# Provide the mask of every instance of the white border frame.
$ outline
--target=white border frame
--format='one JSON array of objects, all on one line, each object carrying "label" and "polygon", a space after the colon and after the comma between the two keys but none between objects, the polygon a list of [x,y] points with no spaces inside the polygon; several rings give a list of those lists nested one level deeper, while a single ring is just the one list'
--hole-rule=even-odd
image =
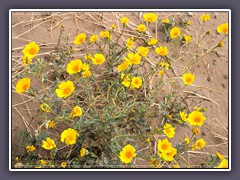
[{"label": "white border frame", "polygon": [[[9,12],[9,171],[231,171],[231,106],[231,50],[231,9],[10,9]],[[228,64],[229,62],[228,70],[229,68],[228,77],[228,111],[229,137],[228,142],[229,140],[229,150],[228,154],[229,168],[227,169],[180,169],[142,169],[87,169],[50,169],[52,168],[46,169],[12,169],[11,164],[11,152],[12,146],[11,142],[12,136],[11,132],[12,110],[11,104],[12,104],[12,68],[11,64],[12,64],[11,54],[12,38],[11,30],[12,26],[11,18],[12,12],[24,12],[28,12],[26,11],[33,12],[43,11],[60,12],[58,11],[67,12],[75,11],[80,12],[102,12],[100,11],[107,12],[132,12],[130,11],[137,12],[170,12],[205,12],[203,11],[212,12],[221,12],[225,11],[229,13],[229,26],[228,43],[229,41],[228,47],[229,51],[228,52]]]}]

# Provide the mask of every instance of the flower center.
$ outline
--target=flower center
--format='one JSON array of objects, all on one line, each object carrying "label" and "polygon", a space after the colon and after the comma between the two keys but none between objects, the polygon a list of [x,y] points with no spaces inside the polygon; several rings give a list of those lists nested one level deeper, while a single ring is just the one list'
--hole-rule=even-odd
[{"label": "flower center", "polygon": [[79,38],[79,43],[82,43],[84,40],[84,38]]},{"label": "flower center", "polygon": [[168,156],[173,156],[173,151],[166,153]]},{"label": "flower center", "polygon": [[140,84],[139,80],[135,80],[134,83],[135,85],[139,85]]},{"label": "flower center", "polygon": [[52,144],[53,143],[49,142],[47,144],[47,148],[51,148]]},{"label": "flower center", "polygon": [[127,158],[131,158],[133,154],[131,151],[127,151],[125,154],[125,155]]},{"label": "flower center", "polygon": [[178,32],[174,32],[174,37],[178,36]]},{"label": "flower center", "polygon": [[137,61],[137,59],[135,58],[133,58],[131,59],[132,63],[136,63]]},{"label": "flower center", "polygon": [[165,54],[165,51],[164,50],[160,50],[160,54],[163,55]]},{"label": "flower center", "polygon": [[29,50],[29,54],[36,54],[36,49],[34,48],[30,48]]},{"label": "flower center", "polygon": [[97,64],[98,62],[99,64],[103,61],[99,58],[96,58],[95,62],[96,61]]},{"label": "flower center", "polygon": [[80,68],[79,67],[78,65],[75,65],[73,68],[74,71],[77,72],[78,72]]},{"label": "flower center", "polygon": [[27,90],[28,88],[28,84],[24,84],[22,88],[23,90]]},{"label": "flower center", "polygon": [[201,118],[200,117],[196,117],[195,116],[194,121],[197,123],[201,122]]},{"label": "flower center", "polygon": [[153,17],[148,17],[148,21],[152,22],[153,21]]},{"label": "flower center", "polygon": [[227,28],[223,28],[223,32],[226,33],[228,32],[228,29]]},{"label": "flower center", "polygon": [[162,149],[165,150],[169,147],[168,146],[167,144],[162,144]]},{"label": "flower center", "polygon": [[65,88],[63,91],[64,94],[69,94],[71,92],[71,88]]},{"label": "flower center", "polygon": [[193,78],[190,77],[186,78],[187,83],[188,82],[191,82],[193,80],[191,79]]},{"label": "flower center", "polygon": [[166,131],[168,134],[171,132],[170,128],[167,128]]},{"label": "flower center", "polygon": [[201,143],[199,141],[196,145],[196,146],[201,147]]}]

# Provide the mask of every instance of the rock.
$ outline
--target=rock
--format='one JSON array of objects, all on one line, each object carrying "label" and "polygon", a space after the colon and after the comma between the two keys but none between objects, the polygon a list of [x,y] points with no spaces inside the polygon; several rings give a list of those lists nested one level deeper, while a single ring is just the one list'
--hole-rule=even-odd
[{"label": "rock", "polygon": [[225,56],[222,52],[218,52],[217,50],[216,55],[219,57],[224,57]]},{"label": "rock", "polygon": [[223,75],[224,79],[228,79],[228,75],[224,75],[224,77]]},{"label": "rock", "polygon": [[208,80],[210,83],[211,79],[209,75],[207,78],[207,82]]},{"label": "rock", "polygon": [[187,15],[190,17],[194,16],[193,15],[193,13],[191,12],[187,12]]},{"label": "rock", "polygon": [[214,11],[213,15],[216,20],[218,14],[215,12]]},{"label": "rock", "polygon": [[41,12],[41,15],[44,16],[49,16],[53,13],[51,12]]},{"label": "rock", "polygon": [[215,65],[217,61],[215,60],[213,60],[213,65]]}]

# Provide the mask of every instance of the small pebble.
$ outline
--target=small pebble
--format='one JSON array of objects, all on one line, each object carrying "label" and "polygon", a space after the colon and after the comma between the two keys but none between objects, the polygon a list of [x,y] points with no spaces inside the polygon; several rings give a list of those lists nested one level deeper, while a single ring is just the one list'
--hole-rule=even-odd
[{"label": "small pebble", "polygon": [[187,12],[187,15],[190,17],[194,16],[193,15],[193,13],[191,12]]},{"label": "small pebble", "polygon": [[216,55],[219,57],[224,57],[225,55],[221,52],[216,52]]}]

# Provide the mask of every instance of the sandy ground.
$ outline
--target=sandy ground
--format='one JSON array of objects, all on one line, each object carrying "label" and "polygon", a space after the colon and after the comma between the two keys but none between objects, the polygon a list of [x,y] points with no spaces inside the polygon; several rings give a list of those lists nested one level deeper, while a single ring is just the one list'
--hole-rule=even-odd
[{"label": "sandy ground", "polygon": [[[76,34],[83,32],[90,34],[99,34],[106,27],[116,23],[119,31],[120,23],[119,19],[123,14],[127,14],[131,21],[130,26],[134,28],[142,21],[138,18],[143,14],[134,12],[128,13],[113,13],[109,12],[101,13],[61,12],[13,12],[12,15],[12,141],[14,145],[16,142],[15,134],[21,130],[28,130],[33,133],[38,123],[42,121],[41,117],[32,120],[32,116],[36,115],[39,104],[32,101],[31,97],[24,94],[20,95],[15,92],[16,76],[24,71],[24,69],[21,64],[22,50],[27,42],[34,41],[40,44],[40,49],[39,56],[48,59],[48,53],[56,51],[56,45],[58,41],[61,25],[64,25],[64,35],[69,35],[71,44]],[[201,129],[201,136],[206,140],[207,144],[204,152],[214,154],[218,151],[225,155],[228,155],[228,64],[228,41],[224,40],[225,46],[206,56],[191,68],[196,75],[196,79],[193,86],[184,89],[184,91],[193,91],[200,96],[194,96],[188,102],[190,110],[196,103],[201,107],[206,107],[207,110],[205,114],[207,118],[206,124]],[[210,47],[221,39],[220,35],[216,35],[216,27],[220,24],[228,21],[228,14],[225,12],[218,12],[216,13],[210,12],[212,19],[206,22],[204,29],[213,31],[213,33],[201,43],[201,50],[203,51]],[[175,12],[158,12],[160,18],[173,17],[178,18],[182,15],[185,15],[187,19],[191,21],[191,24],[184,33],[193,35],[193,42],[200,31],[198,22],[201,12],[196,12],[190,13],[190,16],[185,13]],[[185,138],[191,136],[191,129],[178,126],[175,138],[171,141],[178,142]],[[173,64],[178,75],[183,64],[187,63],[192,56],[191,48],[195,48],[190,46],[188,53]],[[161,43],[163,37],[161,32],[156,31],[156,27],[152,25],[148,32],[154,37],[157,37]],[[201,154],[188,154],[188,160],[191,165],[196,164],[195,160],[190,158],[198,156],[201,160]],[[161,120],[155,118],[151,123],[152,128],[156,127],[161,124]],[[81,50],[74,55],[77,57],[82,57]],[[33,80],[33,86],[40,86],[37,82]],[[169,76],[173,76],[172,72],[169,72]],[[181,88],[181,83],[177,84]]]}]

